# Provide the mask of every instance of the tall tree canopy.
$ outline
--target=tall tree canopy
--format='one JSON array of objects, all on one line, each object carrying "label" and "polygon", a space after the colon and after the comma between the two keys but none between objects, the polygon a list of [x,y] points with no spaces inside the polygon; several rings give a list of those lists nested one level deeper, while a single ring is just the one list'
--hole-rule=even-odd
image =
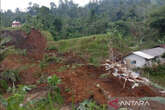
[{"label": "tall tree canopy", "polygon": [[[58,6],[52,1],[49,8],[44,6],[40,7],[39,4],[33,3],[29,3],[29,5],[26,12],[20,11],[18,7],[15,12],[10,11],[12,10],[4,11],[0,14],[2,21],[0,25],[3,27],[10,27],[13,20],[17,20],[21,22],[25,27],[31,27],[36,28],[42,30],[47,30],[53,34],[55,40],[74,37],[78,37],[86,35],[97,34],[105,33],[114,29],[116,29],[124,34],[131,34],[134,36],[139,36],[142,34],[139,34],[142,28],[138,27],[148,19],[148,13],[153,7],[156,8],[165,4],[165,0],[95,0],[83,7],[81,7],[77,4],[72,1],[74,0],[59,0],[59,4]],[[159,30],[160,34],[164,32],[164,19],[164,7],[157,12],[153,13],[150,18],[150,26]]]}]

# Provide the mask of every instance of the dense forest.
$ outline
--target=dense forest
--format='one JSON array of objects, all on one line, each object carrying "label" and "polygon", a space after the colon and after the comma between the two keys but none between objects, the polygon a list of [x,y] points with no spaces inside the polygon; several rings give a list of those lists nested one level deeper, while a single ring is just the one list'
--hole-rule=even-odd
[{"label": "dense forest", "polygon": [[[150,39],[160,40],[160,36],[162,41],[164,35],[165,19],[165,14],[164,16],[165,8],[164,6],[165,0],[94,0],[89,3],[83,7],[81,7],[77,4],[76,4],[71,0],[59,0],[59,6],[52,2],[50,4],[50,8],[43,6],[42,7],[38,4],[30,2],[26,12],[20,11],[19,7],[13,13],[11,10],[3,11],[1,13],[1,27],[10,27],[13,20],[20,21],[23,25],[24,23],[23,27],[27,32],[29,28],[34,28],[42,30],[46,30],[50,32],[54,36],[54,40],[65,39],[76,37],[80,37],[86,35],[99,34],[106,33],[111,31],[115,32],[119,32],[125,36],[132,36],[136,38],[140,38],[141,40]],[[149,33],[152,31],[152,34]]]}]

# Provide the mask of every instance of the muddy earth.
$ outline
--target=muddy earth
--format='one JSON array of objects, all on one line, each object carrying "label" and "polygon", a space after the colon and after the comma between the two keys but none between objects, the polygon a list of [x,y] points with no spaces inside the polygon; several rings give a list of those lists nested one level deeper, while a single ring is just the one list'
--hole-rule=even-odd
[{"label": "muddy earth", "polygon": [[[86,99],[93,99],[99,104],[107,104],[110,97],[151,97],[162,96],[156,89],[151,86],[140,86],[136,88],[132,89],[130,83],[126,83],[126,87],[123,88],[124,81],[110,75],[105,78],[100,77],[107,72],[104,67],[105,66],[96,67],[92,65],[89,65],[85,58],[79,57],[73,52],[62,53],[58,53],[58,50],[47,50],[47,42],[44,36],[37,30],[33,29],[28,35],[22,31],[0,31],[1,37],[10,36],[12,39],[8,45],[13,45],[17,48],[24,49],[27,51],[27,55],[12,54],[6,57],[0,64],[0,68],[1,72],[9,69],[13,70],[17,69],[20,70],[19,74],[21,79],[17,84],[34,85],[38,85],[28,93],[29,98],[35,94],[38,95],[34,98],[46,95],[47,90],[47,85],[46,81],[40,81],[49,76],[56,74],[60,79],[61,77],[62,82],[59,86],[61,90],[61,93],[64,98],[65,103],[68,104],[72,103],[74,97],[74,103],[78,103],[83,101]],[[45,55],[51,56],[55,56],[63,60],[59,62],[53,61],[48,62],[44,68],[41,68],[40,65],[43,60]],[[156,104],[161,106],[161,104]],[[156,106],[153,105],[152,107]]]}]

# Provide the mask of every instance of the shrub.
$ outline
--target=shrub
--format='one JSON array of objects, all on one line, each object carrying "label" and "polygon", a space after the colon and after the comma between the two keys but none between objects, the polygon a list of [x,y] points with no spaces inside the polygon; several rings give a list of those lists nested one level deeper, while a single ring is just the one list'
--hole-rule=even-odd
[{"label": "shrub", "polygon": [[[128,35],[130,33],[129,29],[130,31],[129,26],[130,28],[129,24],[130,25],[128,22],[122,21],[118,21],[116,22],[111,26],[116,28],[114,29],[119,30],[116,32],[119,32],[123,34],[124,35]],[[112,29],[113,31],[113,28]]]},{"label": "shrub", "polygon": [[65,66],[60,66],[62,67],[58,68],[57,72],[62,72],[66,70],[67,70],[67,66],[63,65]]},{"label": "shrub", "polygon": [[20,81],[20,78],[17,70],[7,70],[3,72],[0,74],[0,92],[7,91],[9,87],[9,86],[12,82],[13,87],[15,87],[15,83],[18,81]]},{"label": "shrub", "polygon": [[17,93],[11,96],[7,99],[8,105],[7,106],[7,110],[24,110],[23,105],[24,104],[22,104],[24,100],[25,94],[21,94]]},{"label": "shrub", "polygon": [[44,36],[45,38],[46,36],[47,41],[53,41],[54,39],[52,35],[49,31],[41,31],[41,32]]},{"label": "shrub", "polygon": [[7,106],[8,103],[7,102],[3,97],[3,96],[0,95],[0,108],[4,106],[4,107]]},{"label": "shrub", "polygon": [[55,56],[51,56],[45,55],[45,59],[44,57],[45,62],[49,62],[47,63],[51,62],[55,62],[59,63],[62,59]]},{"label": "shrub", "polygon": [[61,80],[55,75],[48,77],[48,81],[49,87],[53,88],[57,88],[57,85],[61,83]]},{"label": "shrub", "polygon": [[6,54],[11,47],[7,47],[6,45],[11,39],[7,37],[3,38],[0,38],[0,61],[4,60],[3,59],[6,55]]},{"label": "shrub", "polygon": [[162,56],[162,58],[165,58],[165,52]]},{"label": "shrub", "polygon": [[46,54],[44,57],[45,58],[41,61],[40,62],[40,68],[43,69],[44,69],[44,66],[45,68],[48,64],[49,63],[54,62],[58,63],[62,61],[62,59],[55,56],[50,56]]},{"label": "shrub", "polygon": [[46,49],[50,50],[57,50],[57,47],[55,46],[51,46]]},{"label": "shrub", "polygon": [[19,74],[18,70],[7,70],[3,72],[2,73],[0,76],[0,78],[7,81],[8,82],[14,83],[20,80]]},{"label": "shrub", "polygon": [[27,56],[27,50],[26,49],[22,49],[10,48],[10,50],[9,48],[7,53],[6,51],[7,55],[12,54],[16,54],[20,55]]},{"label": "shrub", "polygon": [[165,71],[165,65],[159,65],[155,67],[147,67],[143,69],[144,71],[144,73],[148,73],[154,76],[164,75]]},{"label": "shrub", "polygon": [[3,92],[3,90],[7,90],[8,88],[8,84],[5,80],[1,79],[0,80],[0,92]]},{"label": "shrub", "polygon": [[107,110],[107,109],[105,105],[99,106],[101,105],[96,104],[96,102],[92,100],[87,100],[83,101],[83,102],[79,104],[78,108],[75,110]]},{"label": "shrub", "polygon": [[47,62],[45,62],[44,60],[39,62],[41,63],[39,65],[42,71],[47,65]]},{"label": "shrub", "polygon": [[29,34],[31,30],[31,26],[26,24],[22,26],[22,31],[27,32],[25,33]]},{"label": "shrub", "polygon": [[52,99],[51,96],[54,96],[54,101],[55,101],[60,104],[64,103],[63,102],[63,99],[60,93],[60,89],[57,85],[61,83],[61,80],[55,75],[48,77],[48,81],[49,89],[50,90],[48,96],[49,102],[52,103]]},{"label": "shrub", "polygon": [[2,102],[2,104],[6,110],[27,110],[23,107],[26,105],[23,104],[25,97],[25,96],[27,92],[25,91],[30,89],[26,86],[22,85],[21,85],[19,86],[17,87],[19,88],[15,88],[15,92],[13,92],[13,94],[6,99],[5,99],[2,97],[0,97],[0,102]]}]

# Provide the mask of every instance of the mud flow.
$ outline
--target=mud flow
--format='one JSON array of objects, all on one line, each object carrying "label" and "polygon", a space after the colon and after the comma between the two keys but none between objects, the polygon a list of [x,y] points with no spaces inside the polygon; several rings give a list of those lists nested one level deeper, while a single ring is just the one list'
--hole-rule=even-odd
[{"label": "mud flow", "polygon": [[[37,87],[29,92],[28,96],[35,95],[33,94],[38,94],[37,97],[43,96],[47,90],[47,83],[43,82],[39,84],[38,81],[42,79],[43,77],[47,77],[56,74],[62,80],[62,84],[59,85],[63,97],[66,104],[72,103],[74,97],[74,103],[79,103],[86,99],[94,99],[97,103],[102,104],[107,104],[108,100],[112,97],[149,97],[162,96],[159,91],[151,86],[152,85],[141,84],[137,87],[133,88],[132,87],[134,83],[128,80],[126,84],[124,79],[113,75],[116,67],[111,67],[111,69],[107,70],[105,65],[100,66],[98,67],[88,64],[87,60],[75,54],[74,52],[60,53],[56,50],[47,50],[47,42],[45,38],[40,31],[33,29],[28,35],[22,31],[0,31],[1,37],[9,36],[12,40],[6,45],[14,45],[15,48],[24,49],[27,51],[27,55],[11,54],[6,57],[0,64],[0,72],[4,71],[8,69],[18,69],[20,70],[19,74],[21,79],[17,84],[33,85],[37,85]],[[58,57],[63,60],[59,62],[50,62],[42,69],[40,65],[43,60],[45,55]],[[124,74],[123,70],[119,70],[117,74]],[[61,67],[63,70],[59,71]],[[107,77],[101,77],[105,75]],[[125,82],[125,86],[123,86]],[[128,78],[131,79],[131,77]],[[138,78],[135,79],[138,80]]]}]

